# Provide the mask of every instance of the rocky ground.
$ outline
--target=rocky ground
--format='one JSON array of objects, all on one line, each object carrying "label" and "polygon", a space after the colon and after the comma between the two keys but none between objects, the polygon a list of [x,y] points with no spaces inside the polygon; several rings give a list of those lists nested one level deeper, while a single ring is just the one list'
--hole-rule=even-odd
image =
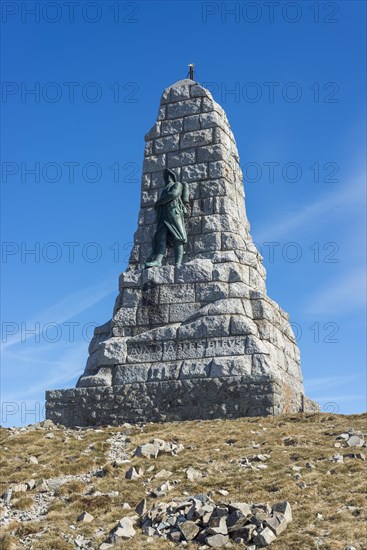
[{"label": "rocky ground", "polygon": [[273,550],[367,550],[366,535],[365,437],[367,415],[346,416],[318,413],[275,417],[137,425],[126,424],[116,427],[70,429],[55,425],[50,421],[21,428],[1,429],[2,451],[1,521],[0,548],[5,549],[63,550],[79,548],[102,549],[161,549],[174,547],[192,549],[219,548],[225,547],[255,549],[268,546]]}]

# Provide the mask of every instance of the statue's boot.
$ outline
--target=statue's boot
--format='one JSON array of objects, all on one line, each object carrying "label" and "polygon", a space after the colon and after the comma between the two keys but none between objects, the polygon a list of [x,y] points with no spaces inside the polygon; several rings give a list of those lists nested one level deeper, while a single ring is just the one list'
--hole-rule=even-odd
[{"label": "statue's boot", "polygon": [[179,244],[174,247],[175,264],[176,266],[180,266],[182,263],[183,258],[184,254],[184,248],[183,244]]},{"label": "statue's boot", "polygon": [[150,261],[145,262],[144,266],[145,268],[154,267],[160,267],[162,266],[163,254],[157,254],[155,257],[155,259]]}]

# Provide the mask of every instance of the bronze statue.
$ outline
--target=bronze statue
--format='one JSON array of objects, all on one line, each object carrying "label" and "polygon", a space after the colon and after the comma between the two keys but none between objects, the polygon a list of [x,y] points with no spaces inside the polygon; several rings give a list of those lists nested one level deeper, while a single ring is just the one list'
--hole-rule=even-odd
[{"label": "bronze statue", "polygon": [[189,190],[187,184],[178,182],[175,173],[166,168],[163,173],[165,184],[160,197],[156,203],[158,226],[153,238],[152,247],[152,252],[144,267],[147,268],[162,265],[162,261],[166,253],[167,246],[173,246],[174,252],[175,266],[181,265],[184,253],[184,246],[187,241],[187,235],[185,227],[184,216],[186,212],[186,206],[189,201]]}]

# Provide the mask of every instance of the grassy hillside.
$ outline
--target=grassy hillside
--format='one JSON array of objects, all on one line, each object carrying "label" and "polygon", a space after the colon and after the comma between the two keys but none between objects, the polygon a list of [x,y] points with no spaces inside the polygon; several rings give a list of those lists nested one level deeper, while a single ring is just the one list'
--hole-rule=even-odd
[{"label": "grassy hillside", "polygon": [[[146,496],[151,508],[159,501],[169,502],[176,496],[206,493],[216,502],[273,503],[288,499],[292,507],[293,520],[287,528],[269,547],[273,550],[344,550],[348,544],[358,550],[366,550],[366,463],[363,459],[364,447],[351,447],[338,435],[348,431],[362,434],[367,431],[367,414],[347,416],[317,413],[263,418],[250,418],[226,421],[197,421],[177,423],[134,425],[96,429],[69,429],[46,422],[24,428],[1,429],[1,506],[2,522],[1,549],[31,548],[35,550],[71,550],[77,547],[99,548],[122,517],[136,515],[135,506]],[[130,540],[116,544],[114,548],[159,550],[183,545],[156,537],[148,539],[136,524],[136,535]],[[175,455],[161,453],[156,459],[134,456],[135,448],[154,438],[183,445],[184,449]],[[149,493],[169,479],[172,487],[166,496],[154,498]],[[191,466],[203,475],[191,482],[185,471]],[[125,473],[133,465],[141,477],[131,480],[125,479]],[[89,523],[76,520],[83,511],[94,517]],[[186,543],[185,548],[197,550],[198,544]],[[231,544],[234,549],[245,545]],[[260,461],[257,455],[264,455]]]}]

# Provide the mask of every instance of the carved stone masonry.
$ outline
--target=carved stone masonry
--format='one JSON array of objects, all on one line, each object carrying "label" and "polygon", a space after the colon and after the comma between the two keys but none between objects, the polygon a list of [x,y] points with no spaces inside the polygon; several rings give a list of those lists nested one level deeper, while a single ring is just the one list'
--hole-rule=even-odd
[{"label": "carved stone masonry", "polygon": [[[300,367],[300,354],[287,314],[267,296],[262,258],[253,244],[245,209],[243,181],[236,144],[225,113],[208,91],[192,80],[182,80],[167,88],[162,96],[156,123],[147,135],[142,177],[141,202],[137,228],[127,270],[122,273],[112,319],[96,329],[89,347],[89,356],[85,370],[74,389],[47,391],[46,417],[65,425],[92,425],[144,421],[165,421],[271,415],[302,411],[317,411],[318,405],[305,397]],[[152,240],[157,228],[157,213],[154,207],[163,190],[165,169],[172,171],[178,180],[188,186],[189,202],[186,218],[187,243],[182,265],[176,265],[172,247],[160,266],[143,269],[152,252]]]}]

